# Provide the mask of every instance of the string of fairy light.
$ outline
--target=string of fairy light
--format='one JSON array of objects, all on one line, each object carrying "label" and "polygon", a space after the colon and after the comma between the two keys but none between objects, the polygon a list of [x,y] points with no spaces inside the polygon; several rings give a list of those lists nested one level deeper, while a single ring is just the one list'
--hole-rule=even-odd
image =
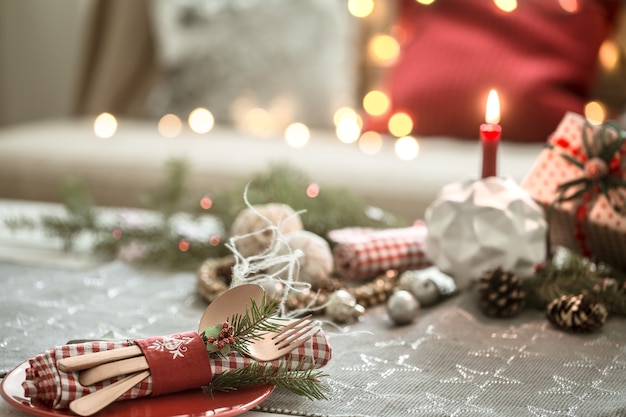
[{"label": "string of fairy light", "polygon": [[[377,89],[364,91],[358,108],[341,107],[334,112],[333,121],[336,139],[344,144],[354,144],[366,155],[376,155],[381,151],[385,142],[380,134],[372,131],[362,131],[362,113],[377,116],[387,113],[391,107],[391,100],[385,92]],[[293,120],[285,121],[283,117],[275,116],[271,110],[252,106],[245,108],[239,105],[240,115],[235,122],[237,126],[254,135],[264,137],[281,133],[287,145],[296,148],[305,147],[311,137],[311,131],[306,124]],[[400,42],[395,38],[393,25],[371,24],[374,30],[367,35],[365,52],[368,66],[382,70],[394,64],[400,52]],[[173,114],[165,114],[158,120],[157,129],[161,136],[168,138],[176,138],[187,128],[197,134],[204,135],[212,131],[216,123],[210,110],[201,107],[191,110],[184,123],[180,116]],[[414,121],[408,113],[398,112],[389,117],[388,130],[390,135],[394,140],[394,152],[399,159],[409,161],[415,159],[419,152],[419,144],[416,138],[412,136]],[[366,25],[368,21],[381,22],[380,14],[389,13],[387,1],[363,0],[348,0],[346,4],[349,12],[354,18],[363,20]],[[613,39],[607,39],[601,47],[598,56],[600,68],[609,73],[616,70],[619,64],[620,48]],[[118,127],[118,122],[115,116],[109,113],[102,113],[95,118],[94,129],[96,136],[102,138],[109,138],[115,135]],[[593,123],[602,123],[606,118],[606,106],[598,100],[592,100],[585,105],[585,117]],[[514,13],[518,4],[518,0],[493,0],[494,6],[508,13]],[[574,13],[579,12],[581,0],[555,0],[565,12]],[[440,0],[414,0],[419,4],[430,5]]]}]

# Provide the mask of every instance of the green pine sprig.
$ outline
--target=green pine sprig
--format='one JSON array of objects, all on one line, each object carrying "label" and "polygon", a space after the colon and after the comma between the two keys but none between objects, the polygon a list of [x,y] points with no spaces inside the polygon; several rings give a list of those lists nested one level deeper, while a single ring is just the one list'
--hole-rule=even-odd
[{"label": "green pine sprig", "polygon": [[273,297],[269,302],[267,297],[264,295],[259,306],[253,298],[243,315],[234,315],[231,319],[231,324],[234,328],[234,335],[235,343],[234,350],[244,355],[249,353],[248,348],[249,344],[259,339],[259,335],[265,332],[276,332],[280,331],[280,326],[276,320],[270,320],[277,313],[279,299]]},{"label": "green pine sprig", "polygon": [[211,395],[216,391],[232,391],[242,387],[264,384],[274,385],[297,395],[313,400],[320,400],[327,399],[329,388],[323,384],[321,379],[328,375],[313,366],[305,366],[301,360],[296,367],[290,367],[288,363],[282,362],[277,366],[255,362],[243,368],[227,371],[215,376],[210,384],[206,386],[206,391]]},{"label": "green pine sprig", "polygon": [[[282,319],[276,316],[279,301],[276,297],[268,300],[268,296],[264,295],[259,305],[252,297],[244,314],[236,314],[229,318],[228,324],[233,327],[233,336],[235,343],[228,348],[237,352],[243,355],[249,355],[249,345],[260,338],[260,335],[266,332],[279,332],[282,326],[280,322]],[[207,328],[202,331],[201,336],[206,344],[208,338],[211,334],[213,328]]]},{"label": "green pine sprig", "polygon": [[[185,160],[173,159],[167,162],[165,179],[158,187],[143,195],[139,195],[137,206],[155,211],[161,217],[158,225],[141,228],[128,228],[123,225],[102,224],[98,216],[98,211],[86,182],[76,178],[70,178],[62,181],[60,193],[66,211],[61,216],[44,215],[36,220],[25,218],[5,219],[5,223],[11,230],[26,229],[41,229],[50,236],[61,239],[65,250],[71,250],[78,237],[84,234],[89,236],[94,243],[93,253],[105,259],[113,259],[128,253],[127,248],[131,245],[141,248],[141,254],[126,260],[156,268],[191,270],[195,269],[208,258],[218,258],[232,253],[222,242],[191,241],[185,250],[180,250],[181,237],[172,229],[171,216],[179,212],[201,215],[213,215],[221,222],[223,232],[229,230],[238,213],[246,207],[242,196],[247,182],[220,190],[207,190],[213,201],[213,207],[207,210],[200,207],[189,194],[187,183],[190,171]],[[317,198],[310,198],[304,190],[313,182],[297,169],[285,164],[274,164],[267,170],[253,175],[249,182],[248,199],[253,204],[278,202],[292,206],[297,211],[306,211],[303,222],[306,229],[324,238],[329,230],[345,227],[397,227],[409,224],[405,221],[387,212],[376,212],[376,216],[371,215],[368,204],[358,196],[345,188],[323,187]]]},{"label": "green pine sprig", "polygon": [[531,277],[525,281],[527,295],[527,301],[530,306],[543,310],[551,301],[564,295],[577,295],[583,293],[588,294],[604,304],[608,312],[617,315],[626,316],[626,274],[607,265],[595,263],[577,255],[569,253],[558,262],[551,262],[537,272]]}]

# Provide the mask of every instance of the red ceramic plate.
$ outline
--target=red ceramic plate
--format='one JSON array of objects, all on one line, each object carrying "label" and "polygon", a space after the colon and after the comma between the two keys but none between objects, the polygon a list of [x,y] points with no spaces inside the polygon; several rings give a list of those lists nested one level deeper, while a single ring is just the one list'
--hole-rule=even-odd
[{"label": "red ceramic plate", "polygon": [[[200,389],[156,397],[148,397],[131,400],[116,402],[93,416],[95,417],[127,417],[140,416],[163,417],[192,417],[215,416],[226,417],[239,415],[259,404],[270,395],[275,387],[267,385],[262,385],[226,393],[216,392],[213,397],[205,393]],[[25,362],[9,373],[4,379],[0,387],[0,394],[12,406],[31,414],[44,417],[75,416],[70,410],[55,410],[24,397],[21,385],[25,377],[25,370],[29,364]]]}]

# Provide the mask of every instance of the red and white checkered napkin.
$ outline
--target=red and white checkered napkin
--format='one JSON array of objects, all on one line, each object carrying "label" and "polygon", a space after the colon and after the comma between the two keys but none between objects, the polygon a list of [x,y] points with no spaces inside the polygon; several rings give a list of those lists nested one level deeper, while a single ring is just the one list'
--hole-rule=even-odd
[{"label": "red and white checkered napkin", "polygon": [[341,276],[349,280],[358,281],[369,279],[390,269],[401,271],[424,268],[431,265],[424,254],[424,247],[427,234],[427,230],[424,222],[416,222],[412,227],[387,229],[351,228],[337,229],[329,232],[328,237],[336,243],[333,250],[335,269]]},{"label": "red and white checkered napkin", "polygon": [[[121,399],[131,399],[151,395],[159,395],[183,390],[190,381],[210,381],[212,375],[217,375],[225,371],[242,368],[252,363],[252,359],[243,356],[233,351],[227,356],[206,353],[210,369],[202,366],[182,365],[186,370],[181,373],[181,366],[186,357],[192,356],[190,334],[198,335],[194,332],[145,339],[144,347],[167,353],[170,359],[158,365],[160,369],[153,369],[156,365],[149,360],[151,375],[124,394]],[[55,409],[63,409],[68,407],[70,402],[122,379],[124,375],[88,386],[81,385],[78,380],[79,372],[64,372],[58,369],[57,361],[63,358],[129,346],[131,342],[96,342],[59,346],[48,350],[30,359],[29,366],[25,371],[25,380],[22,384],[26,396],[41,402]],[[274,367],[285,361],[295,367],[302,361],[305,367],[312,366],[322,368],[331,358],[331,348],[324,333],[320,331],[307,342],[284,357],[271,362]],[[185,381],[169,381],[163,379],[181,378]],[[194,375],[189,374],[188,369],[193,369]]]}]

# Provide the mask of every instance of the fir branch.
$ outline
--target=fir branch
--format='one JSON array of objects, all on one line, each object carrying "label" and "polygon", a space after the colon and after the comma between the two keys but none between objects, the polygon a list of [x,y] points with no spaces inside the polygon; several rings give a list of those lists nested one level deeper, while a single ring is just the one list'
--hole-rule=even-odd
[{"label": "fir branch", "polygon": [[626,316],[626,295],[623,290],[626,282],[626,274],[604,264],[597,264],[576,255],[570,254],[564,258],[562,262],[549,264],[525,282],[528,296],[527,301],[530,306],[544,310],[549,302],[563,295],[577,295],[583,293],[589,294],[604,304],[609,313]]},{"label": "fir branch", "polygon": [[328,387],[322,384],[321,378],[328,376],[313,366],[305,367],[301,360],[295,368],[290,369],[289,364],[281,361],[278,366],[253,362],[248,366],[238,369],[224,372],[214,377],[210,384],[205,387],[210,396],[215,391],[232,391],[238,388],[261,384],[267,384],[277,386],[297,395],[303,396],[312,400],[320,400],[327,399]]},{"label": "fir branch", "polygon": [[[105,259],[123,258],[127,261],[159,268],[193,270],[208,258],[218,258],[231,253],[224,243],[191,241],[183,250],[179,246],[183,238],[172,231],[170,222],[172,214],[187,209],[189,213],[200,209],[197,204],[187,205],[185,201],[189,170],[184,160],[174,159],[167,162],[167,175],[162,184],[147,196],[139,196],[138,206],[149,208],[160,214],[160,223],[153,227],[129,229],[121,225],[105,225],[101,223],[91,195],[85,182],[74,178],[65,179],[61,184],[61,194],[66,213],[60,216],[44,215],[36,221],[25,219],[12,219],[4,221],[12,230],[42,228],[48,235],[62,240],[66,250],[71,250],[77,237],[83,233],[93,237],[94,253]],[[253,176],[249,190],[249,200],[255,204],[278,202],[292,206],[297,211],[307,211],[303,219],[304,228],[324,238],[329,230],[347,227],[398,227],[409,224],[389,213],[379,212],[374,216],[368,214],[369,206],[355,194],[345,189],[324,187],[318,197],[312,199],[306,195],[306,187],[312,183],[301,171],[284,164],[278,164]],[[194,212],[216,216],[222,226],[222,231],[229,230],[235,218],[245,207],[242,195],[245,184],[221,191],[213,196],[214,206],[208,211]],[[137,253],[129,255],[129,244],[141,249],[141,257]]]},{"label": "fir branch", "polygon": [[249,353],[248,345],[261,337],[260,334],[267,332],[279,332],[282,326],[279,324],[280,318],[274,317],[277,311],[279,301],[276,297],[268,301],[268,297],[264,295],[260,305],[252,298],[249,308],[247,305],[245,314],[241,315],[237,314],[233,315],[230,319],[230,323],[234,329],[234,334],[235,344],[232,349],[244,355]]},{"label": "fir branch", "polygon": [[369,206],[366,201],[349,189],[340,187],[322,186],[319,195],[315,198],[310,198],[306,193],[306,189],[313,181],[301,171],[285,163],[275,163],[267,170],[256,174],[251,180],[231,188],[218,191],[213,198],[214,204],[210,212],[216,215],[223,221],[225,228],[229,229],[240,211],[247,207],[242,199],[243,190],[247,188],[247,197],[252,204],[257,205],[275,202],[280,202],[289,206],[298,211],[304,210],[307,214],[302,217],[304,228],[322,237],[326,236],[328,231],[348,226],[357,226],[379,228],[408,226],[409,222],[390,213],[382,212],[377,218],[368,214]]}]

